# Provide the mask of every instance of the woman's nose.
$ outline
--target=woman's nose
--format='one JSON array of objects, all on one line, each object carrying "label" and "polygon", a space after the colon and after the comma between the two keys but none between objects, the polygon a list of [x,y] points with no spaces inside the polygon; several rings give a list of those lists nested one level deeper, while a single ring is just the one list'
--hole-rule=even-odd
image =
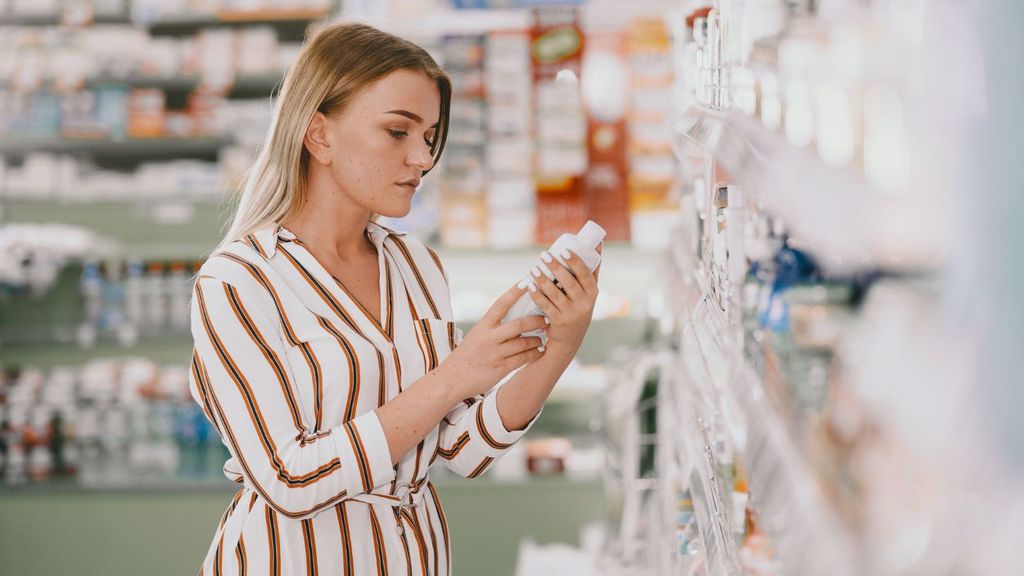
[{"label": "woman's nose", "polygon": [[430,148],[425,147],[422,149],[418,149],[410,154],[407,160],[408,165],[415,167],[423,171],[429,170],[433,165],[434,161],[429,149]]}]

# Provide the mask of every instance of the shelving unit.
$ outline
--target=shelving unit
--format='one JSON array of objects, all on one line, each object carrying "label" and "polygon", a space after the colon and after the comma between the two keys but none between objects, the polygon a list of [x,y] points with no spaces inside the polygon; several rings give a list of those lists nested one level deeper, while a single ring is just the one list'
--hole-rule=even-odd
[{"label": "shelving unit", "polygon": [[[114,76],[100,76],[87,79],[83,84],[83,88],[92,89],[100,87],[113,86],[125,87],[130,89],[139,88],[156,88],[168,93],[185,93],[193,91],[201,85],[201,79],[197,76],[160,76],[131,75],[122,77]],[[227,92],[228,98],[261,97],[266,96],[279,87],[283,80],[284,70],[280,73],[254,74],[243,74],[235,77]],[[0,89],[10,87],[10,81],[4,78],[0,83]]]},{"label": "shelving unit", "polygon": [[65,154],[87,154],[98,159],[139,160],[187,158],[215,158],[221,148],[231,143],[232,139],[224,137],[178,138],[142,138],[108,139],[19,137],[0,140],[0,155],[16,157],[35,152],[47,152]]},{"label": "shelving unit", "polygon": [[[680,62],[685,71],[679,117],[672,126],[678,166],[687,180],[662,280],[673,328],[666,335],[669,359],[660,348],[648,351],[663,364],[657,405],[666,412],[655,436],[661,455],[655,479],[631,479],[627,464],[624,500],[658,502],[650,515],[658,529],[637,528],[638,514],[625,515],[619,548],[648,551],[641,573],[729,575],[750,574],[823,575],[957,573],[947,548],[957,531],[934,520],[958,494],[940,491],[942,471],[912,449],[905,422],[927,403],[904,392],[897,400],[882,387],[902,385],[902,377],[934,373],[912,364],[926,358],[898,358],[871,341],[874,336],[896,345],[879,301],[890,290],[914,302],[916,316],[932,323],[943,311],[926,295],[943,282],[944,244],[935,238],[953,234],[943,216],[948,192],[921,175],[917,161],[942,145],[922,139],[919,123],[943,119],[901,116],[920,88],[912,67],[916,53],[905,38],[886,43],[900,28],[865,5],[837,8],[816,20],[820,2],[757,3],[717,0],[709,14],[703,2],[690,2],[692,29],[678,29]],[[899,127],[903,136],[879,141],[870,131],[872,122]],[[931,533],[910,545],[902,536],[930,521]],[[842,52],[860,41],[892,50]],[[819,121],[851,128],[815,133]],[[906,517],[884,508],[907,499]],[[873,107],[882,93],[889,117]],[[687,540],[694,526],[700,541]],[[630,442],[645,446],[641,433]],[[855,81],[842,73],[857,69]],[[891,369],[902,376],[884,378]]]}]

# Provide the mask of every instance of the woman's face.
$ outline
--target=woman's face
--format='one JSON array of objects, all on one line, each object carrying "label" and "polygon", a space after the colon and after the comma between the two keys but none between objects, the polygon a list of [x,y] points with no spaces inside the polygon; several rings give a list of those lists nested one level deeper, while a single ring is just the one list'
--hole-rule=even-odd
[{"label": "woman's face", "polygon": [[387,217],[403,217],[410,211],[412,199],[423,172],[434,166],[429,146],[439,128],[440,94],[437,84],[421,72],[401,69],[393,72],[359,91],[343,109],[326,116],[317,112],[307,132],[306,145],[311,154],[311,169],[326,169],[333,188],[367,210]]}]

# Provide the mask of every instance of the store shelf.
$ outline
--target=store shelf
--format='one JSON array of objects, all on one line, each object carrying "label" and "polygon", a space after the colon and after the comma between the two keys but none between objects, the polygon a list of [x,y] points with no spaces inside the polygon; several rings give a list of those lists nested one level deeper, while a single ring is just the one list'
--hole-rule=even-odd
[{"label": "store shelf", "polygon": [[362,20],[385,31],[401,36],[418,38],[451,35],[461,35],[482,34],[493,31],[516,30],[526,30],[530,23],[530,9],[438,9],[432,10],[421,18],[384,20],[368,18]]},{"label": "store shelf", "polygon": [[686,110],[675,127],[677,151],[688,145],[695,145],[711,156],[740,183],[749,185],[756,194],[760,209],[782,219],[786,224],[794,244],[814,255],[823,269],[842,274],[881,269],[889,272],[914,273],[930,270],[936,266],[939,255],[920,248],[919,243],[908,242],[895,230],[883,225],[888,220],[877,217],[880,209],[888,211],[915,208],[904,204],[909,199],[899,195],[883,194],[869,186],[860,172],[851,166],[835,167],[824,163],[812,148],[800,148],[791,144],[780,134],[770,131],[754,119],[694,106]]},{"label": "store shelf", "polygon": [[146,26],[152,35],[190,35],[212,26],[223,27],[272,26],[282,40],[301,40],[309,24],[328,18],[331,11],[294,9],[284,10],[265,9],[252,11],[222,11],[206,14],[200,13],[160,15],[154,19],[136,18],[136,22]]},{"label": "store shelf", "polygon": [[[691,335],[681,343],[684,353],[697,355],[689,362],[697,365],[692,403],[693,419],[708,426],[718,425],[735,440],[748,471],[752,502],[764,531],[769,535],[787,573],[849,576],[864,572],[855,537],[839,519],[837,512],[825,494],[825,487],[811,465],[811,457],[804,451],[808,443],[799,438],[791,418],[786,418],[754,367],[754,358],[744,346],[742,334],[722,313],[706,286],[708,276],[697,262],[685,261],[686,255],[676,252],[669,281],[682,296],[674,302],[676,316],[683,319],[684,333]],[[703,482],[705,494],[713,482],[706,477],[714,468],[711,452],[703,448],[714,444],[699,425],[689,440],[694,459],[712,462],[696,466],[695,479]],[[713,521],[705,529],[715,536]]]},{"label": "store shelf", "polygon": [[[156,88],[168,93],[188,93],[202,86],[199,76],[159,76],[131,75],[129,76],[102,76],[86,79],[81,87],[85,89],[114,86],[132,89],[139,88]],[[243,74],[236,77],[226,93],[229,98],[246,98],[267,97],[283,80],[285,71],[275,73],[255,74]],[[10,79],[0,79],[0,89],[11,88]],[[48,88],[53,81],[45,81],[42,88]]]},{"label": "store shelf", "polygon": [[197,260],[209,253],[219,240],[217,233],[229,208],[228,198],[191,198],[156,196],[127,200],[62,201],[53,199],[40,200],[8,199],[0,198],[0,222],[57,223],[80,226],[94,231],[117,244],[115,256],[153,261]]},{"label": "store shelf", "polygon": [[46,152],[66,154],[87,155],[100,159],[135,160],[191,158],[215,158],[219,150],[233,141],[230,137],[96,139],[22,136],[8,133],[0,141],[0,155],[17,157],[36,152]]},{"label": "store shelf", "polygon": [[[19,15],[5,14],[0,16],[0,26],[62,26],[66,24],[62,14],[49,14]],[[97,24],[130,24],[130,19],[125,13],[111,13],[109,14],[96,14],[84,25]]]}]

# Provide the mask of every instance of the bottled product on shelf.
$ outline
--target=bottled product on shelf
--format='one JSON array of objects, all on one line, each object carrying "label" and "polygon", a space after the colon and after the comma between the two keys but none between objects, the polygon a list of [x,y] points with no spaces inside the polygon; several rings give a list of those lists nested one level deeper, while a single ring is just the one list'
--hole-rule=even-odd
[{"label": "bottled product on shelf", "polygon": [[193,482],[224,483],[221,467],[227,453],[199,406],[190,397],[185,366],[164,366],[142,359],[97,359],[78,367],[57,367],[45,372],[35,368],[6,366],[0,377],[0,475],[4,485],[51,482],[101,488],[143,487],[149,484]]},{"label": "bottled product on shelf", "polygon": [[[684,446],[674,478],[693,500],[705,573],[868,574],[943,573],[955,565],[943,548],[956,529],[935,521],[946,509],[937,499],[954,495],[939,479],[944,469],[909,422],[918,421],[921,399],[881,392],[880,383],[919,390],[929,363],[956,365],[963,352],[948,358],[928,358],[926,350],[948,350],[932,334],[942,315],[943,242],[954,235],[942,215],[951,195],[951,184],[921,170],[921,160],[947,155],[951,138],[930,142],[925,136],[963,112],[934,108],[908,115],[926,64],[923,37],[910,31],[923,23],[908,14],[893,14],[875,6],[834,3],[717,0],[687,3],[690,10],[677,52],[683,74],[675,150],[683,180],[678,228],[674,232],[668,283],[678,357],[668,361],[679,375],[675,412],[683,427],[658,439]],[[886,349],[896,332],[921,343],[918,353],[901,358]],[[918,529],[928,533],[912,544],[903,536]],[[913,215],[894,227],[893,213]],[[910,315],[919,325],[891,323]]]}]

